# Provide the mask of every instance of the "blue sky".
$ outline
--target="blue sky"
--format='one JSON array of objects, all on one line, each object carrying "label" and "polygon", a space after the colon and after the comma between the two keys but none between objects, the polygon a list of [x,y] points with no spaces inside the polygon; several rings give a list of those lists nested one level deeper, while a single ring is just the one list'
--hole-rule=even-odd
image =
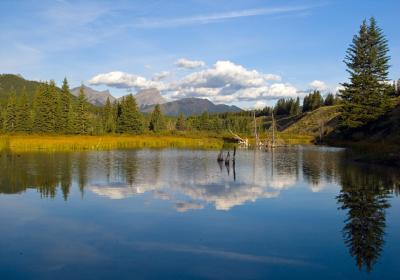
[{"label": "blue sky", "polygon": [[54,79],[59,85],[65,75],[73,87],[83,82],[97,89],[108,89],[117,96],[151,87],[159,88],[163,95],[171,99],[194,96],[209,99],[218,103],[230,103],[245,107],[258,106],[274,103],[278,97],[293,97],[313,88],[318,88],[326,92],[335,90],[347,77],[343,61],[345,51],[363,19],[374,15],[389,41],[391,60],[390,79],[400,79],[400,35],[398,28],[399,1],[345,0],[318,1],[200,0],[174,1],[170,0],[106,1],[83,1],[61,0],[25,1],[1,0],[0,5],[0,73],[21,73],[26,79],[43,80]]}]

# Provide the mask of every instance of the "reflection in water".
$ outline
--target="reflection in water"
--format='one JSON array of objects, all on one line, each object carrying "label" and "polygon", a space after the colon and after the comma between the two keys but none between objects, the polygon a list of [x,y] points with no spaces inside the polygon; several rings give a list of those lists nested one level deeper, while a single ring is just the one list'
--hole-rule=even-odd
[{"label": "reflection in water", "polygon": [[68,201],[71,185],[76,184],[84,198],[86,191],[112,199],[121,199],[146,193],[157,199],[170,201],[176,211],[181,212],[204,209],[207,205],[212,205],[215,209],[227,211],[234,207],[263,198],[276,198],[285,190],[296,187],[302,182],[306,183],[312,192],[320,192],[332,183],[342,187],[337,199],[340,209],[347,211],[347,216],[343,230],[344,241],[358,267],[371,271],[383,249],[385,230],[385,210],[390,207],[388,200],[391,195],[399,193],[400,174],[394,170],[357,165],[343,160],[343,152],[335,148],[292,148],[278,149],[268,153],[252,151],[239,151],[236,157],[236,162],[229,164],[216,162],[216,154],[212,151],[142,150],[70,153],[35,153],[19,155],[0,155],[0,194],[10,194],[23,192],[29,189],[36,189],[42,197],[54,198],[59,191],[64,199]]},{"label": "reflection in water", "polygon": [[361,269],[365,266],[366,271],[370,272],[380,255],[384,244],[385,224],[385,209],[390,207],[388,199],[393,189],[393,183],[389,177],[385,177],[377,174],[367,166],[360,168],[360,166],[346,166],[342,173],[341,183],[342,189],[337,198],[340,208],[347,211],[347,217],[343,231],[345,242],[350,252],[351,256],[355,258],[358,268]]}]

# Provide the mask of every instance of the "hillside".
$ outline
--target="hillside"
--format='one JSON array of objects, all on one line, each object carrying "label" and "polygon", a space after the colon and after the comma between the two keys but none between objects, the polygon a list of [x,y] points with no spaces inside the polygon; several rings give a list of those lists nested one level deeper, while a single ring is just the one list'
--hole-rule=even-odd
[{"label": "hillside", "polygon": [[[322,128],[325,135],[330,133],[336,129],[338,123],[338,119],[340,106],[327,106],[325,107],[321,107],[311,112],[304,113],[300,117],[283,129],[283,132],[288,133],[304,135],[319,136]],[[281,123],[278,121],[278,125]]]},{"label": "hillside", "polygon": [[20,75],[8,74],[0,74],[0,102],[3,102],[8,99],[8,98],[13,90],[15,90],[16,94],[19,95],[25,90],[28,96],[33,96],[35,93],[37,88],[42,83],[35,81],[30,81],[25,79],[21,76]]},{"label": "hillside", "polygon": [[[210,113],[236,112],[242,111],[239,107],[235,106],[230,106],[223,104],[215,104],[210,101],[206,99],[194,98],[185,98],[178,100],[174,101],[165,103],[160,105],[162,111],[165,115],[172,116],[178,116],[181,112],[186,116],[199,115],[206,111]],[[155,104],[150,106],[144,106],[141,111],[149,113],[153,111]]]},{"label": "hillside", "polygon": [[341,132],[337,131],[333,132],[329,137],[331,141],[337,140],[338,141],[350,141],[355,143],[359,142],[368,143],[382,143],[400,145],[400,103],[391,110],[381,117],[375,121],[369,123],[362,127]]}]

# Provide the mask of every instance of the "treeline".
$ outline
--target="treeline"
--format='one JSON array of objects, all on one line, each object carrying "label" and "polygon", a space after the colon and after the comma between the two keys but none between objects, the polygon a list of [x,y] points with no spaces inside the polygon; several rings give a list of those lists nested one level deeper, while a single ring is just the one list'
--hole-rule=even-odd
[{"label": "treeline", "polygon": [[148,132],[158,133],[176,131],[197,131],[218,132],[232,130],[245,133],[251,133],[251,113],[239,113],[209,114],[205,112],[199,116],[186,117],[182,114],[177,117],[164,116],[158,104],[151,114],[143,114],[139,109],[135,99],[131,94],[115,102],[108,100],[103,107],[96,107],[87,102],[82,85],[78,98],[71,94],[67,79],[64,79],[61,91],[53,81],[39,85],[33,97],[29,96],[23,88],[17,96],[16,90],[12,90],[7,101],[2,107],[0,104],[0,131],[4,133],[25,133],[58,134],[100,135],[105,134],[140,134]]},{"label": "treeline", "polygon": [[267,106],[261,110],[257,110],[256,115],[259,116],[271,116],[272,112],[277,116],[294,116],[317,109],[323,106],[330,106],[338,104],[340,101],[339,97],[329,93],[323,98],[320,91],[315,90],[304,97],[302,105],[300,103],[300,98],[283,98],[278,100],[274,107],[269,107]]}]

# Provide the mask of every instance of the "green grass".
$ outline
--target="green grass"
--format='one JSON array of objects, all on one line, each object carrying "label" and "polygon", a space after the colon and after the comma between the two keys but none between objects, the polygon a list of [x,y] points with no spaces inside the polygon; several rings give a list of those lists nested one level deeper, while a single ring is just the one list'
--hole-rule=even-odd
[{"label": "green grass", "polygon": [[315,137],[319,136],[321,124],[323,123],[324,134],[328,134],[336,128],[337,124],[336,118],[341,113],[339,112],[340,106],[336,105],[337,106],[328,106],[319,108],[311,112],[305,113],[299,120],[288,127],[283,131],[284,133],[298,135],[306,135]]},{"label": "green grass", "polygon": [[31,135],[4,135],[0,137],[0,150],[7,150],[11,152],[47,151],[68,151],[91,150],[106,150],[121,149],[144,148],[167,148],[165,147],[180,148],[211,149],[220,149],[223,145],[223,138],[218,138],[194,136],[193,137],[185,136],[146,135],[130,136],[53,136]]}]

